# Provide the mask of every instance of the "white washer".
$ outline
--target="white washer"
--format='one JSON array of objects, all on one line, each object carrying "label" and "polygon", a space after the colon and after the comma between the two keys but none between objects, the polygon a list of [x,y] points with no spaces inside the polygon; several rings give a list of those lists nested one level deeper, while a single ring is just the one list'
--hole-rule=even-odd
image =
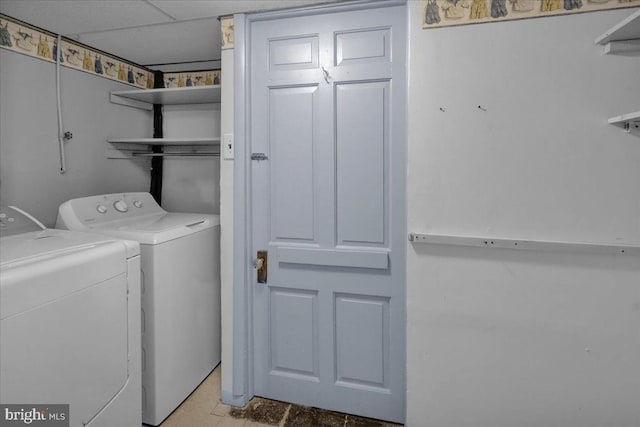
[{"label": "white washer", "polygon": [[0,214],[0,397],[2,404],[69,404],[69,426],[135,426],[141,424],[140,281],[139,243],[80,232],[47,229],[27,214],[15,208],[1,207]]},{"label": "white washer", "polygon": [[148,193],[128,193],[95,196],[71,200],[60,205],[56,227],[102,233],[112,236],[139,241],[141,248],[143,329],[142,341],[143,355],[143,423],[158,425],[199,385],[220,361],[220,224],[218,215],[177,213],[169,213],[162,209]]}]

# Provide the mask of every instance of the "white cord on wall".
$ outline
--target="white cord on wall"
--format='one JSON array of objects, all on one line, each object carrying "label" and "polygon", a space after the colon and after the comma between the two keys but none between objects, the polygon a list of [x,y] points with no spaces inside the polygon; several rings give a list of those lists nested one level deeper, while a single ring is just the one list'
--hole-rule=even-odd
[{"label": "white cord on wall", "polygon": [[42,229],[46,229],[46,226],[45,226],[33,216],[21,209],[14,206],[7,206],[10,208],[20,213],[31,220],[38,226]]},{"label": "white cord on wall", "polygon": [[63,129],[60,90],[60,57],[62,53],[61,35],[59,33],[57,38],[56,59],[56,86],[57,104],[58,126],[58,140],[59,144],[60,166],[60,173],[63,174],[66,172],[64,138],[64,133]]}]

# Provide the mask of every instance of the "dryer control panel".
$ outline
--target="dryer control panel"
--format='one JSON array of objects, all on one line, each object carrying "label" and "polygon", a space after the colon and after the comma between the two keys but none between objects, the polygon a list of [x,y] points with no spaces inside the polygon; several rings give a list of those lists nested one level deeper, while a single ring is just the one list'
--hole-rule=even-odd
[{"label": "dryer control panel", "polygon": [[11,206],[0,206],[0,237],[4,237],[12,235],[42,230],[44,226],[32,217],[23,211]]},{"label": "dryer control panel", "polygon": [[165,210],[160,207],[149,193],[143,192],[135,193],[120,193],[87,197],[69,200],[60,206],[56,224],[56,228],[69,229],[87,229],[94,225],[124,219],[129,219],[142,216],[156,214],[166,214]]}]

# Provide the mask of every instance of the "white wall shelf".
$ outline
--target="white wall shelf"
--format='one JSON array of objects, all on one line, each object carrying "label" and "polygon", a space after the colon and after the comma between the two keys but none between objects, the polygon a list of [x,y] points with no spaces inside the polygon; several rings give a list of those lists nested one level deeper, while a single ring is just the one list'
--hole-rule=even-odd
[{"label": "white wall shelf", "polygon": [[197,86],[177,88],[145,89],[139,89],[111,92],[111,102],[114,103],[142,109],[151,110],[154,104],[172,105],[183,104],[195,104],[220,103],[220,95],[221,97],[220,85],[215,85],[211,86]]},{"label": "white wall shelf", "polygon": [[596,44],[603,45],[603,53],[608,54],[640,55],[640,9],[611,28],[595,40]]},{"label": "white wall shelf", "polygon": [[547,241],[541,240],[514,239],[474,236],[409,233],[409,241],[416,243],[477,247],[504,249],[548,251],[558,252],[559,251],[585,253],[619,255],[627,255],[640,256],[640,246],[635,245],[577,242]]},{"label": "white wall shelf", "polygon": [[[109,159],[129,159],[133,157],[150,157],[159,156],[164,157],[180,155],[185,156],[209,156],[213,153],[208,151],[204,152],[200,150],[204,147],[220,147],[220,137],[209,137],[205,138],[130,138],[108,139],[106,154]],[[151,146],[174,147],[186,148],[192,151],[183,151],[175,152],[175,149],[164,153],[151,153],[149,150]]]},{"label": "white wall shelf", "polygon": [[[217,153],[199,151],[197,147],[205,147],[220,146],[220,137],[182,138],[107,138],[107,158],[114,159],[129,159],[133,157],[158,157],[182,155],[187,156],[209,156]],[[154,104],[169,105],[219,104],[221,97],[220,85],[211,85],[209,86],[196,86],[176,88],[138,89],[111,92],[110,99],[111,103],[152,111]],[[182,152],[152,153],[148,151],[141,152],[140,150],[149,150],[151,146],[174,147],[184,147],[191,148],[191,152]]]},{"label": "white wall shelf", "polygon": [[106,141],[110,143],[124,144],[122,143],[131,144],[154,145],[161,146],[183,146],[187,145],[208,146],[220,146],[220,137],[204,137],[202,138],[131,138],[109,139]]},{"label": "white wall shelf", "polygon": [[[640,55],[640,10],[637,11],[612,27],[594,41],[596,44],[604,45],[603,53],[608,54],[633,55]],[[618,116],[608,119],[608,123],[623,128],[626,132],[639,135],[640,123],[640,111],[636,111]]]},{"label": "white wall shelf", "polygon": [[619,116],[613,117],[608,120],[608,123],[618,126],[631,133],[636,132],[640,129],[640,111],[636,111],[631,113],[625,114]]}]

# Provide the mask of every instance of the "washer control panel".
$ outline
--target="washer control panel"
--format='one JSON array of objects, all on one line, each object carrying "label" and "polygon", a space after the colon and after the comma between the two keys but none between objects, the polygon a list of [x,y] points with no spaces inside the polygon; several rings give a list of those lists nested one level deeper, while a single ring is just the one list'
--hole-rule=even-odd
[{"label": "washer control panel", "polygon": [[57,228],[70,228],[71,224],[88,226],[120,219],[132,218],[138,216],[147,215],[155,213],[167,213],[156,202],[149,193],[139,192],[141,193],[121,193],[86,197],[67,201],[60,206],[58,214]]},{"label": "washer control panel", "polygon": [[115,201],[113,205],[116,211],[123,213],[127,212],[128,210],[128,206],[124,199],[120,199],[120,200]]}]

